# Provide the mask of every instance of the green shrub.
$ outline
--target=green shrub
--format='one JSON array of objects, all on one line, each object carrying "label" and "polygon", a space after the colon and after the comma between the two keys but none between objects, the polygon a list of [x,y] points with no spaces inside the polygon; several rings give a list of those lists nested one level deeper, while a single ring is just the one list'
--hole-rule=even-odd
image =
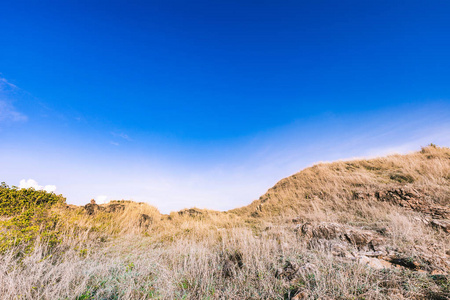
[{"label": "green shrub", "polygon": [[24,189],[20,189],[14,186],[10,187],[3,182],[0,184],[0,253],[14,246],[24,245],[25,251],[29,251],[32,247],[34,241],[38,238],[52,245],[59,243],[59,232],[57,228],[59,221],[59,216],[50,210],[52,206],[65,203],[65,198],[60,195],[43,191],[34,190],[33,188]]}]

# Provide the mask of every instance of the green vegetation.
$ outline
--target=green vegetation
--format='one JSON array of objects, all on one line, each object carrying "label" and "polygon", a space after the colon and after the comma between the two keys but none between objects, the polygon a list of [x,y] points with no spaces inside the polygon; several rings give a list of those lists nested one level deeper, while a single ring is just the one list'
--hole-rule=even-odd
[{"label": "green vegetation", "polygon": [[18,189],[16,186],[10,187],[3,182],[0,186],[0,215],[3,217],[0,220],[0,251],[5,251],[14,246],[22,245],[26,252],[31,251],[34,240],[39,239],[53,245],[59,242],[59,233],[57,226],[60,216],[50,210],[54,205],[60,205],[65,203],[65,199],[61,195],[57,195],[43,191],[37,191],[32,188],[26,189]]}]

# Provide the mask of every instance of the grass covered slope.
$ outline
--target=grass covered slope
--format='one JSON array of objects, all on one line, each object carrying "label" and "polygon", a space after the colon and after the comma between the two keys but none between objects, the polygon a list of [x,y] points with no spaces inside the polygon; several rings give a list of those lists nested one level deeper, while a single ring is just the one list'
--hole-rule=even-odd
[{"label": "grass covered slope", "polygon": [[[379,192],[386,192],[404,188],[413,189],[419,194],[424,205],[439,206],[450,206],[450,149],[431,145],[418,152],[405,155],[395,155],[367,160],[340,161],[331,163],[321,163],[281,180],[265,194],[248,206],[232,210],[233,213],[257,217],[286,216],[296,216],[305,214],[326,212],[340,214],[357,214],[357,210],[360,203],[354,200],[362,197],[368,202],[375,205],[375,198],[369,196]],[[377,197],[382,201],[389,201],[381,197]],[[369,195],[364,198],[364,194]]]},{"label": "grass covered slope", "polygon": [[[245,207],[226,212],[221,212],[191,208],[165,215],[150,205],[128,201],[116,201],[100,205],[90,203],[81,207],[66,205],[62,196],[31,190],[20,190],[3,185],[0,190],[1,223],[0,238],[4,245],[0,253],[0,295],[6,299],[450,299],[450,283],[448,275],[450,269],[449,205],[450,193],[450,149],[429,146],[416,153],[372,159],[319,164],[280,181],[258,200]],[[34,232],[29,239],[13,238],[29,231]],[[49,232],[54,235],[54,239],[44,237]]]}]

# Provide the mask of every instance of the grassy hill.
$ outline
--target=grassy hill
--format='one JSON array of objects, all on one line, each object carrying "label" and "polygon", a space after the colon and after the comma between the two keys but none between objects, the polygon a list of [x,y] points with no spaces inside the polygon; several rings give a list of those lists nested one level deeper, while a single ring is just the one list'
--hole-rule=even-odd
[{"label": "grassy hill", "polygon": [[6,299],[450,299],[450,283],[448,275],[450,268],[450,149],[431,145],[415,153],[377,158],[318,164],[280,181],[259,199],[244,207],[222,212],[192,208],[164,215],[148,204],[117,200],[100,206],[93,202],[83,206],[66,205],[63,196],[30,189],[23,190],[3,184],[0,189],[0,295]]},{"label": "grassy hill", "polygon": [[[441,148],[434,146],[429,146],[418,152],[406,155],[395,155],[367,160],[340,161],[332,163],[322,163],[306,169],[280,181],[265,194],[248,206],[233,210],[236,214],[244,214],[263,217],[274,216],[294,216],[320,210],[333,211],[337,213],[344,213],[349,209],[354,209],[355,200],[363,195],[383,191],[393,190],[404,187],[416,189],[420,193],[420,197],[430,205],[440,205],[448,206],[450,202],[450,148]],[[376,200],[372,197],[360,199],[374,205]],[[358,212],[351,211],[352,216]]]}]

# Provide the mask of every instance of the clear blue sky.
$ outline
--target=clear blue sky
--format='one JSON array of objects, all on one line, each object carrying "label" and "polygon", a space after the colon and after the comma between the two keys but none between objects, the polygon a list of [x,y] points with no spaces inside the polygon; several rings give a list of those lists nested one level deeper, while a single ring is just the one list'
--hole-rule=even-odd
[{"label": "clear blue sky", "polygon": [[226,209],[245,204],[256,198],[279,179],[317,161],[417,149],[422,143],[435,142],[448,143],[450,114],[450,3],[446,1],[91,1],[2,1],[0,12],[0,146],[1,180],[17,185],[21,179],[34,179],[43,185],[56,184],[57,191],[67,195],[69,202],[82,203],[100,195],[116,198],[125,197],[153,203],[164,211],[192,206]]}]

